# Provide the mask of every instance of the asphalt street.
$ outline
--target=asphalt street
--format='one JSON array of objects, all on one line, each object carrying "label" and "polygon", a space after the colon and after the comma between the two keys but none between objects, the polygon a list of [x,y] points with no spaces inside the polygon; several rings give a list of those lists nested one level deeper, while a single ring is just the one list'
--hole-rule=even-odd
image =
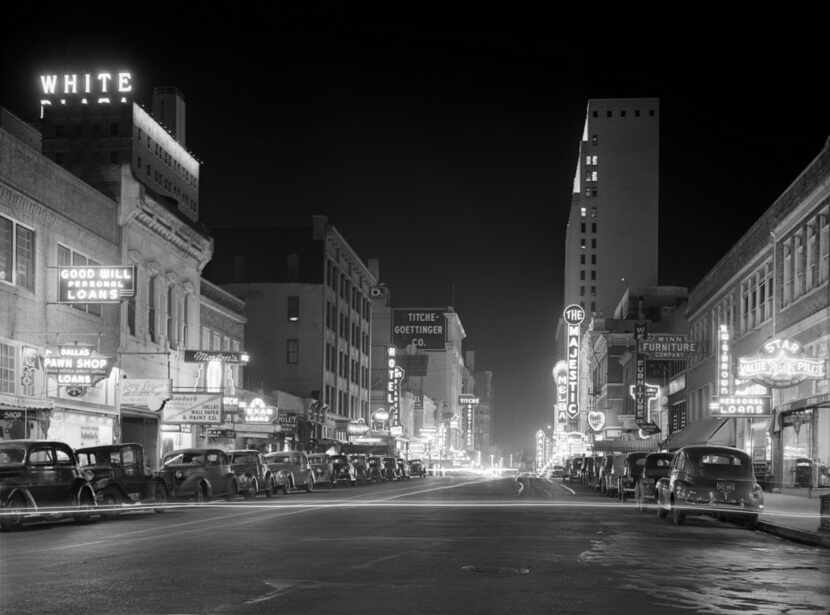
[{"label": "asphalt street", "polygon": [[513,480],[488,480],[469,476],[423,479],[278,496],[171,509],[162,514],[133,513],[87,525],[68,523],[37,524],[18,532],[0,534],[0,613],[113,613],[126,614],[241,613],[364,614],[459,613],[737,613],[830,613],[830,551],[791,543],[770,535],[695,516],[682,528],[617,502],[536,479],[519,495]]}]

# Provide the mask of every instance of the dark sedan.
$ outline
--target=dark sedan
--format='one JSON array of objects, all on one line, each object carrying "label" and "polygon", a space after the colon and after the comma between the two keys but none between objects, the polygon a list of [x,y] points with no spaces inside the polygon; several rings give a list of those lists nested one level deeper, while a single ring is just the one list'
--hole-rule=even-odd
[{"label": "dark sedan", "polygon": [[10,440],[0,442],[0,527],[5,530],[15,530],[20,528],[25,520],[45,516],[72,516],[78,523],[91,520],[90,511],[95,509],[96,501],[93,487],[88,480],[92,475],[80,469],[75,453],[67,444],[61,442],[34,440]]},{"label": "dark sedan", "polygon": [[163,460],[161,475],[170,497],[176,499],[194,499],[198,502],[203,502],[211,498],[224,496],[227,500],[237,496],[239,491],[237,478],[231,468],[227,454],[220,449],[183,449],[167,454]]},{"label": "dark sedan", "polygon": [[736,448],[707,446],[689,446],[681,449],[674,454],[668,477],[658,480],[658,516],[662,518],[670,514],[675,525],[683,525],[688,514],[710,514],[722,518],[742,521],[749,526],[753,526],[763,508],[763,492],[755,477],[751,458],[744,452]]},{"label": "dark sedan", "polygon": [[639,476],[636,483],[634,496],[638,509],[642,511],[647,511],[648,502],[657,501],[657,483],[660,479],[668,476],[673,456],[673,453],[651,453],[646,456],[640,470]]}]

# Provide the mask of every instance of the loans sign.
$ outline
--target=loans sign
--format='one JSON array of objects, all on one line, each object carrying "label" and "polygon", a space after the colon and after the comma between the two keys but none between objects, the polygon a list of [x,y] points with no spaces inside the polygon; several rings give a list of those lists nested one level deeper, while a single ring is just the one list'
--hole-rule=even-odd
[{"label": "loans sign", "polygon": [[79,303],[117,303],[124,299],[135,296],[135,286],[136,266],[60,266],[58,270],[59,287],[58,292],[58,302],[74,304]]},{"label": "loans sign", "polygon": [[819,380],[827,377],[826,360],[821,358],[815,358],[803,355],[801,345],[793,340],[783,339],[774,339],[763,345],[760,353],[749,357],[739,357],[738,374],[739,378],[752,381],[771,388],[787,388],[798,384],[806,380]]},{"label": "loans sign", "polygon": [[760,397],[728,396],[719,398],[716,406],[710,407],[710,415],[714,417],[728,418],[741,417],[759,417],[768,416],[771,412],[770,397]]},{"label": "loans sign", "polygon": [[57,354],[47,354],[44,358],[44,367],[47,373],[54,375],[58,385],[69,386],[92,386],[97,382],[108,375],[112,366],[112,358],[96,354],[92,346],[60,346]]}]

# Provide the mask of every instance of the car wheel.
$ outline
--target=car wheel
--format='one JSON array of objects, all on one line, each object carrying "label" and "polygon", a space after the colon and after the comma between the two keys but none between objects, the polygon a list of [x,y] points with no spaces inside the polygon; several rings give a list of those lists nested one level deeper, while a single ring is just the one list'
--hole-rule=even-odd
[{"label": "car wheel", "polygon": [[682,526],[685,522],[685,513],[675,504],[673,504],[671,509],[672,517],[672,522],[677,526]]},{"label": "car wheel", "polygon": [[227,494],[225,497],[225,501],[231,501],[238,496],[239,493],[237,481],[232,480]]},{"label": "car wheel", "polygon": [[23,511],[27,508],[27,501],[19,494],[15,494],[8,506],[3,510],[3,514],[0,518],[0,527],[5,531],[16,531],[22,528],[24,515]]},{"label": "car wheel", "polygon": [[[154,490],[154,496],[153,498],[156,504],[166,505],[168,500],[166,487],[160,483],[156,483]],[[154,509],[156,513],[161,513],[165,512],[164,506]]]},{"label": "car wheel", "polygon": [[206,503],[208,498],[207,495],[207,490],[206,486],[201,482],[197,487],[195,494],[195,499],[196,503],[202,504]]},{"label": "car wheel", "polygon": [[79,494],[77,500],[77,506],[82,512],[72,516],[77,523],[84,524],[92,522],[92,512],[95,508],[95,498],[90,489],[84,487]]},{"label": "car wheel", "polygon": [[304,486],[305,492],[309,493],[313,492],[314,488],[314,484],[313,480],[310,475],[309,475]]},{"label": "car wheel", "polygon": [[118,515],[117,508],[122,499],[116,491],[110,489],[103,493],[101,502],[105,511],[101,513],[101,516],[106,519],[115,519]]}]

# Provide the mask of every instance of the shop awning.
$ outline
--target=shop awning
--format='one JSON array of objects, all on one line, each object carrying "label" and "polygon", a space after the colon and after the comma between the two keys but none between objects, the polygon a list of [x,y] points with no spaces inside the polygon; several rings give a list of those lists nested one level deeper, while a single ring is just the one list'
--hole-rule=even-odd
[{"label": "shop awning", "polygon": [[21,396],[4,395],[0,395],[0,409],[15,410],[15,409],[24,410],[50,410],[54,408],[54,404],[51,400],[44,398],[37,398]]},{"label": "shop awning", "polygon": [[648,452],[657,451],[658,446],[655,439],[649,438],[650,439],[628,440],[603,440],[592,443],[594,452],[634,452],[641,451]]},{"label": "shop awning", "polygon": [[729,443],[725,438],[728,438],[728,434],[723,434],[720,440],[717,436],[719,431],[726,423],[729,419],[707,417],[691,423],[685,428],[678,432],[672,433],[664,443],[664,448],[668,448],[669,451],[673,451],[685,446],[715,444],[724,445]]}]

